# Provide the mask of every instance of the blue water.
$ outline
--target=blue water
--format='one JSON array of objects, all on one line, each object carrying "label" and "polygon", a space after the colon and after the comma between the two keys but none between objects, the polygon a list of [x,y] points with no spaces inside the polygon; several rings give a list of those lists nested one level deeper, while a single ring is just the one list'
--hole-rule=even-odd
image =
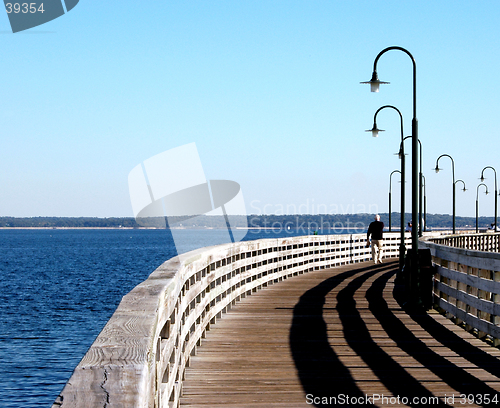
[{"label": "blue water", "polygon": [[[0,230],[0,407],[8,408],[50,407],[71,375],[74,369],[118,306],[121,298],[166,260],[177,254],[169,230]],[[285,231],[255,230],[248,233],[245,240],[300,235],[304,235],[304,231]],[[215,230],[186,230],[185,234],[191,234],[194,242],[208,234],[216,236],[222,232]]]}]

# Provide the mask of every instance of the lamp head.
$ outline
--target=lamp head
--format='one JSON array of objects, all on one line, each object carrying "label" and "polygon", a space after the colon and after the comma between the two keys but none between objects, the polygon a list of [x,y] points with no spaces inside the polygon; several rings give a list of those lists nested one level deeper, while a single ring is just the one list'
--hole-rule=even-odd
[{"label": "lamp head", "polygon": [[403,147],[401,146],[399,151],[397,153],[393,153],[398,156],[399,159],[402,159],[403,155]]},{"label": "lamp head", "polygon": [[436,173],[439,173],[440,170],[443,170],[437,166],[439,165],[436,165],[435,169],[434,169]]},{"label": "lamp head", "polygon": [[378,75],[376,71],[374,71],[372,75],[371,81],[361,82],[361,84],[370,84],[371,93],[372,92],[379,92],[379,85],[382,84],[389,84],[389,82],[385,82],[381,81],[378,79]]},{"label": "lamp head", "polygon": [[368,132],[372,132],[372,136],[374,137],[378,137],[379,132],[382,132],[386,130],[378,129],[376,122],[375,124],[374,122],[372,129],[368,130],[365,131]]},{"label": "lamp head", "polygon": [[485,179],[483,175],[481,175],[480,180],[482,182],[484,182]]}]

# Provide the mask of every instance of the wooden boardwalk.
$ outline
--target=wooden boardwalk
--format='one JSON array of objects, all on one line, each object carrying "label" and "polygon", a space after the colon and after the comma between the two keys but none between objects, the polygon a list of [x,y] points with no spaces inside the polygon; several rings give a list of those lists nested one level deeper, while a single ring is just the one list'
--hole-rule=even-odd
[{"label": "wooden boardwalk", "polygon": [[477,339],[434,311],[424,314],[408,314],[398,305],[393,292],[397,262],[376,265],[365,263],[312,272],[283,281],[255,293],[239,302],[211,328],[186,372],[181,407],[286,408],[320,406],[458,406],[462,407],[487,406],[481,400],[490,400],[500,405],[500,351]]}]

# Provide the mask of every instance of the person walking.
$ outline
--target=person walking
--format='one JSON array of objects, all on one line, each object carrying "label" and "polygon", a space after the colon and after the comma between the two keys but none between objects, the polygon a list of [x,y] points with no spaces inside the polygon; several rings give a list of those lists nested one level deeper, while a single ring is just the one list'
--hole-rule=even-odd
[{"label": "person walking", "polygon": [[380,221],[380,216],[377,214],[374,221],[370,223],[367,233],[367,242],[366,247],[370,247],[370,235],[371,237],[371,247],[372,259],[375,264],[382,263],[383,245],[383,235],[384,223]]},{"label": "person walking", "polygon": [[412,232],[412,221],[408,222],[406,229],[406,232]]}]

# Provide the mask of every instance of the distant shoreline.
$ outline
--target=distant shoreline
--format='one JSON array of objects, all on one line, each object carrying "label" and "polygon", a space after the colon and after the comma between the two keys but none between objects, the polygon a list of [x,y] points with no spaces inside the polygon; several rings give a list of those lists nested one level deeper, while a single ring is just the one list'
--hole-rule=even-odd
[{"label": "distant shoreline", "polygon": [[[162,219],[152,218],[146,218],[139,221],[132,217],[110,217],[106,218],[90,217],[4,217],[0,216],[0,229],[22,229],[37,230],[60,229],[129,230],[136,229],[140,230],[163,229],[178,230],[182,229],[215,230],[227,228],[227,220],[222,216],[213,216],[201,215],[193,218],[179,217],[166,217]],[[374,214],[333,214],[313,215],[309,214],[295,215],[250,215],[231,216],[231,228],[263,231],[268,230],[291,230],[327,232],[332,231],[333,233],[366,230],[374,218]],[[426,225],[429,230],[452,229],[452,216],[445,214],[426,214]],[[475,230],[476,219],[471,217],[456,217],[456,229]],[[401,225],[400,214],[393,211],[390,223],[393,231],[398,231]],[[488,229],[494,222],[494,217],[479,217],[479,228],[483,230]],[[389,230],[389,213],[380,213],[382,220],[386,225],[385,231]],[[411,219],[411,214],[405,213],[405,226]]]},{"label": "distant shoreline", "polygon": [[[178,228],[134,227],[0,227],[0,231],[5,230],[59,230],[122,230],[126,231],[139,230],[177,230],[189,230],[193,231],[200,230],[224,230],[227,228],[221,227],[198,227],[186,228],[182,227]],[[267,227],[250,227],[246,229],[250,232],[253,231],[260,231],[264,230],[269,231],[289,231],[304,230],[305,234],[303,235],[314,235],[313,232],[318,231],[319,235],[333,235],[328,233],[332,231],[334,236],[336,231],[358,231],[362,230],[363,231],[358,233],[364,233],[367,228],[347,227],[340,229],[318,230],[303,228],[292,228],[288,229]],[[475,227],[465,227],[457,229],[457,234],[474,231]],[[438,228],[433,228],[431,232],[448,231],[452,229],[448,227],[442,227]],[[484,227],[479,229],[479,233],[492,232],[494,231]],[[392,228],[391,233],[399,233],[401,230]],[[389,233],[388,229],[384,229],[384,233]],[[240,227],[234,228],[240,230],[245,228]]]},{"label": "distant shoreline", "polygon": [[[71,230],[75,229],[88,230],[223,230],[227,227],[206,227],[198,226],[189,228],[183,227],[164,228],[150,227],[0,227],[0,230],[18,230],[22,229],[31,230]],[[233,229],[242,230],[240,229],[255,230],[276,230],[283,229],[285,228],[261,227],[250,227],[246,228],[242,227],[236,227]],[[355,227],[345,227],[341,230],[357,230],[362,229]],[[289,230],[303,229],[305,230],[314,231],[314,229],[302,228],[290,228]],[[399,230],[395,231],[393,232],[398,232]]]}]

